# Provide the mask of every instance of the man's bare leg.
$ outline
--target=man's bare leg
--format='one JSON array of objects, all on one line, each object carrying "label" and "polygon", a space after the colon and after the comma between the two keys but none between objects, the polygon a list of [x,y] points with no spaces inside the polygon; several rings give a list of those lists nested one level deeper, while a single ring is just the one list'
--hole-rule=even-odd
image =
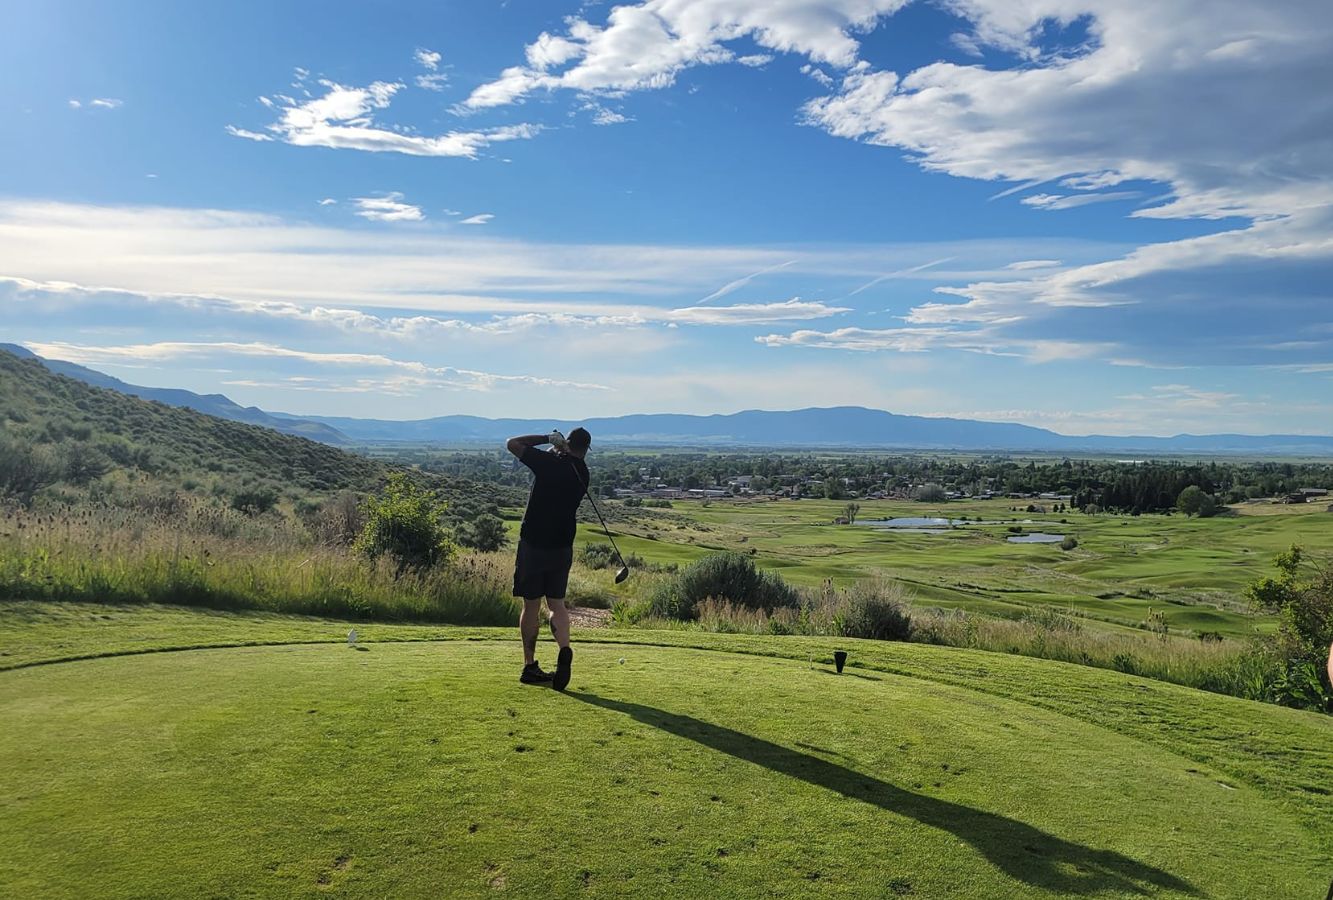
[{"label": "man's bare leg", "polygon": [[570,627],[569,614],[564,601],[547,599],[551,614],[551,624],[553,635],[559,647],[556,669],[553,676],[552,687],[559,691],[563,691],[570,681],[573,652],[570,646]]},{"label": "man's bare leg", "polygon": [[536,646],[541,623],[541,597],[536,598],[525,598],[519,624],[523,647],[525,665],[532,664],[535,660]]},{"label": "man's bare leg", "polygon": [[563,600],[547,600],[550,611],[550,624],[555,641],[560,648],[568,647],[570,642],[570,622],[568,608]]}]

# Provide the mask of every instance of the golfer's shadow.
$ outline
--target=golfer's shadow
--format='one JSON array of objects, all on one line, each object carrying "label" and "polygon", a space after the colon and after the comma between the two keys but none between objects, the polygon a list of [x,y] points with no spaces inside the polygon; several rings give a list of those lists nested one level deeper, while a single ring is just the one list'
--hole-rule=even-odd
[{"label": "golfer's shadow", "polygon": [[953,834],[966,842],[1012,878],[1060,894],[1092,894],[1109,891],[1138,894],[1167,890],[1194,895],[1199,893],[1190,883],[1169,873],[1109,850],[1099,850],[1055,837],[1020,821],[909,791],[845,767],[744,733],[680,714],[585,693],[567,692],[567,696],[590,704],[629,715],[636,720],[710,748],[898,814]]}]

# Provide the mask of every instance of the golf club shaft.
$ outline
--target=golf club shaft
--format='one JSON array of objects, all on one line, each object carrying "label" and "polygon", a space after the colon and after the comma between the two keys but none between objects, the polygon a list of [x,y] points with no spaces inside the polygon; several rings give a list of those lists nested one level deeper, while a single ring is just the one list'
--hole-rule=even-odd
[{"label": "golf club shaft", "polygon": [[583,484],[585,497],[589,500],[597,516],[622,568],[626,566],[624,559],[617,547],[601,512],[591,495],[588,483],[584,483],[582,478],[578,475],[578,471],[572,462],[570,464],[575,473],[577,480]]}]

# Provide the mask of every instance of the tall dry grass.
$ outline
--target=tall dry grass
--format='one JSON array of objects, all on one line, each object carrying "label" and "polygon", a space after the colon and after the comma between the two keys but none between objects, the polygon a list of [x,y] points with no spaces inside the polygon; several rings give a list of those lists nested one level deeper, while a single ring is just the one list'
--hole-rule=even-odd
[{"label": "tall dry grass", "polygon": [[34,512],[17,509],[0,510],[0,598],[130,603],[159,603],[357,618],[477,625],[516,625],[519,609],[509,592],[511,559],[505,554],[462,552],[447,564],[395,577],[395,567],[385,559],[376,565],[345,547],[315,543],[296,521],[276,516],[258,518],[215,505],[188,500],[159,509],[129,509],[98,505]]}]

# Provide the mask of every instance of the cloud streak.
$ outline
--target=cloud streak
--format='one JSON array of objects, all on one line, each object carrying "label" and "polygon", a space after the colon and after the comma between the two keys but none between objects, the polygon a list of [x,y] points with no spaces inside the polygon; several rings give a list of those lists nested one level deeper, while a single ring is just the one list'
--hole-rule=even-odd
[{"label": "cloud streak", "polygon": [[[541,126],[524,123],[471,131],[452,131],[436,136],[421,135],[404,128],[387,128],[376,124],[375,115],[390,106],[395,95],[404,88],[404,83],[376,81],[365,87],[351,87],[321,79],[317,84],[325,88],[324,95],[301,102],[284,95],[260,98],[266,107],[279,113],[279,119],[266,127],[272,138],[294,146],[398,153],[412,156],[474,158],[485,148],[496,143],[532,138],[541,131]],[[226,130],[234,136],[260,141],[259,133],[229,125]]]}]

